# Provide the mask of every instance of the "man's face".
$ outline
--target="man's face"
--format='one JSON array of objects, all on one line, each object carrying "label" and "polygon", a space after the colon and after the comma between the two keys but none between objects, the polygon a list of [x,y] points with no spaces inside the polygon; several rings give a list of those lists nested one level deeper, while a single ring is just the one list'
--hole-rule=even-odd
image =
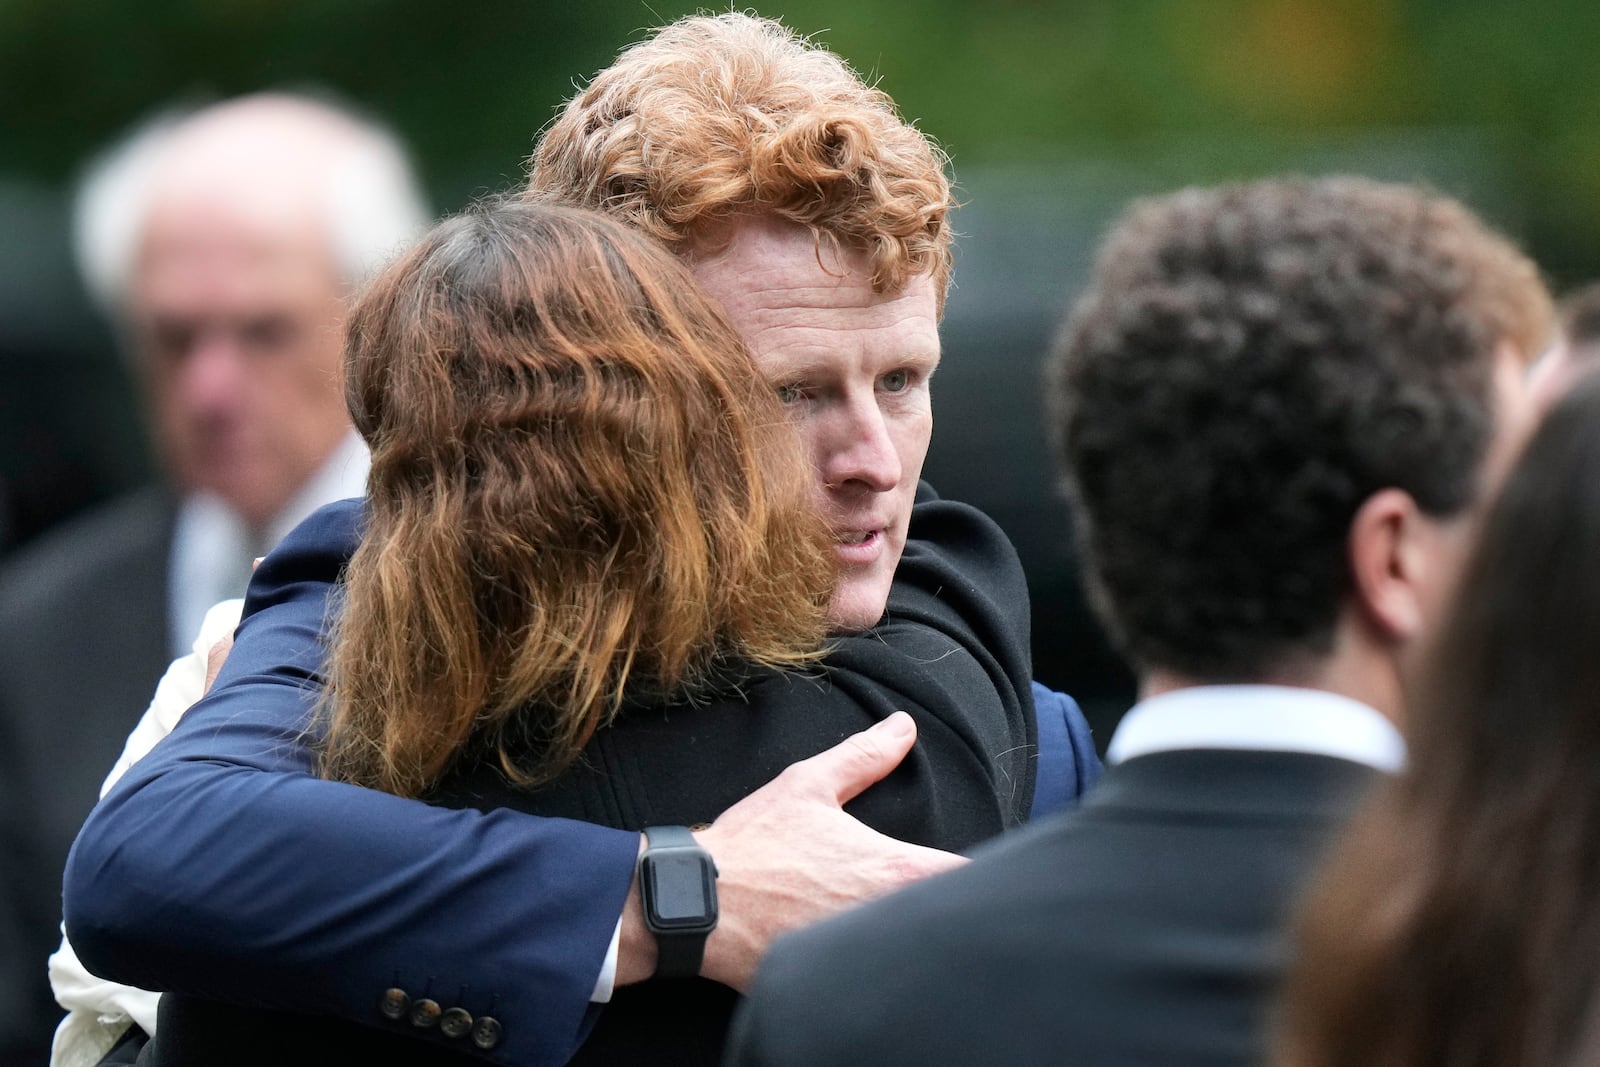
[{"label": "man's face", "polygon": [[329,454],[348,427],[340,386],[340,357],[345,310],[343,295],[326,241],[306,212],[293,219],[252,209],[247,203],[158,204],[149,218],[140,247],[128,309],[133,340],[149,391],[157,440],[175,482],[185,491],[208,491],[223,498],[253,525],[263,525],[282,508]]},{"label": "man's face", "polygon": [[1537,391],[1531,387],[1527,361],[1511,345],[1502,345],[1495,354],[1493,388],[1493,431],[1479,476],[1479,488],[1475,501],[1460,514],[1431,523],[1433,565],[1428,572],[1429,580],[1425,583],[1423,608],[1427,634],[1436,633],[1452,600],[1465,562],[1485,515],[1542,412]]},{"label": "man's face", "polygon": [[875,625],[884,611],[893,574],[902,553],[915,492],[931,437],[930,380],[940,360],[935,287],[931,276],[919,276],[897,294],[874,294],[867,257],[855,252],[834,253],[824,245],[821,253],[808,229],[771,219],[749,219],[737,224],[730,244],[721,253],[691,264],[697,278],[723,307],[793,416],[813,464],[817,502],[834,535],[840,580],[830,606],[830,619],[839,630],[859,630]]}]

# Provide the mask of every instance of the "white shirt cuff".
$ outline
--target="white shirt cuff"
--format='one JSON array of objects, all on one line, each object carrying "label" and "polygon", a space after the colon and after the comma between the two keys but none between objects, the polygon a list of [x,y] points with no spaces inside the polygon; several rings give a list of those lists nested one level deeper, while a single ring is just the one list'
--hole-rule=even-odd
[{"label": "white shirt cuff", "polygon": [[610,942],[609,948],[590,998],[591,1003],[609,1003],[613,995],[619,954],[620,935],[622,923],[620,916]]}]

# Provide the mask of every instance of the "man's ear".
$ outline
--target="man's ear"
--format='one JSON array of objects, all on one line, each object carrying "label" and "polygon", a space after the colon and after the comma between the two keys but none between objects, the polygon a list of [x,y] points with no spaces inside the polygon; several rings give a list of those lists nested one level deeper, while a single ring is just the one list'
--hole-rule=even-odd
[{"label": "man's ear", "polygon": [[1423,628],[1425,612],[1424,584],[1431,559],[1430,541],[1438,533],[1409,494],[1393,487],[1379,491],[1363,502],[1351,523],[1347,544],[1354,588],[1353,594],[1360,617],[1370,622],[1384,640],[1405,643],[1415,639]]}]

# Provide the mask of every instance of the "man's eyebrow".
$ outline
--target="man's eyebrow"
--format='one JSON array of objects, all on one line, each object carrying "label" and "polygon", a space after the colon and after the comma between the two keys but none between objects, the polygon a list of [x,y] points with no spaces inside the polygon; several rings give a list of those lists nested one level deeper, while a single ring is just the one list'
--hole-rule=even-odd
[{"label": "man's eyebrow", "polygon": [[[768,379],[825,377],[838,371],[841,363],[829,350],[813,354],[807,353],[783,355],[755,356],[758,366]],[[895,353],[887,359],[872,361],[879,364],[879,373],[912,365],[931,370],[942,362],[942,350],[938,347],[908,346],[905,350]]]},{"label": "man's eyebrow", "polygon": [[757,363],[762,371],[772,378],[813,377],[831,372],[837,365],[837,361],[826,352],[822,352],[815,355],[803,354],[756,356]]}]

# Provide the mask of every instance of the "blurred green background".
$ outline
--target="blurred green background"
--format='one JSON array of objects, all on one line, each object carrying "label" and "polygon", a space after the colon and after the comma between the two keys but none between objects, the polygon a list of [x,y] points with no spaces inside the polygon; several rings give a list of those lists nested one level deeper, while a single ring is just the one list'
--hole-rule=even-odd
[{"label": "blurred green background", "polygon": [[[1218,179],[1297,162],[1308,142],[1337,143],[1375,130],[1397,138],[1464,132],[1482,140],[1496,201],[1559,278],[1589,273],[1600,231],[1600,78],[1596,71],[1600,5],[1588,0],[1527,4],[1471,0],[792,0],[759,9],[821,39],[884,84],[908,113],[949,147],[959,168],[1084,153],[1154,163],[1162,182]],[[335,87],[387,114],[414,143],[441,208],[457,207],[476,192],[512,182],[537,130],[572,87],[648,28],[695,8],[662,0],[459,0],[138,0],[2,0],[0,9],[0,160],[11,175],[49,183],[67,178],[89,150],[154,105],[179,97],[308,82]]]},{"label": "blurred green background", "polygon": [[[1558,291],[1600,273],[1600,2],[1580,0],[1519,4],[1485,0],[777,0],[756,9],[817,37],[883,86],[952,156],[962,199],[956,285],[945,326],[947,357],[935,390],[939,427],[928,469],[943,492],[983,505],[1009,530],[1030,570],[1039,675],[1113,709],[1126,698],[1126,681],[1085,620],[1037,409],[1037,363],[1109,217],[1132,195],[1277,171],[1353,171],[1427,183],[1459,196],[1532,250]],[[0,368],[0,383],[0,426],[0,486],[13,485],[9,540],[21,541],[67,512],[148,475],[133,403],[105,332],[77,294],[65,242],[66,188],[90,152],[161,105],[271,87],[314,86],[335,91],[387,118],[411,144],[438,211],[519,182],[522,160],[561,101],[627,43],[696,6],[656,0],[322,0],[0,0]],[[41,478],[55,487],[48,506],[27,503]]]}]

